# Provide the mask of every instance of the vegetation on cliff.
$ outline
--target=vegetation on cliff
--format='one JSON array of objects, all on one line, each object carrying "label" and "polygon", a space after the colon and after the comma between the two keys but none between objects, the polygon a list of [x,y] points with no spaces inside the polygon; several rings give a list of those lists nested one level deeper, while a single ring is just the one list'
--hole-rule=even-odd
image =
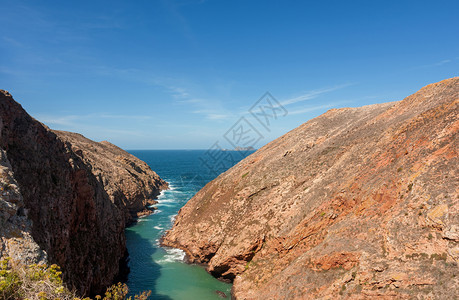
[{"label": "vegetation on cliff", "polygon": [[[49,266],[45,264],[32,264],[25,266],[20,264],[18,265],[8,257],[0,258],[0,299],[5,300],[21,299],[34,300],[93,300],[88,297],[81,299],[78,297],[76,292],[68,289],[63,282],[59,266],[54,264]],[[119,283],[109,287],[103,296],[98,295],[93,298],[95,300],[132,300],[132,297],[127,297],[128,292],[128,288],[126,284]],[[148,291],[134,296],[134,300],[146,300],[151,293]]]}]

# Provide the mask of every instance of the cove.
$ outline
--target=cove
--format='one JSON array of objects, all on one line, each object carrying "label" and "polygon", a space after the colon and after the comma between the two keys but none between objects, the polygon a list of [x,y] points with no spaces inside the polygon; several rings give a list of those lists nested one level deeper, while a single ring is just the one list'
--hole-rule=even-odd
[{"label": "cove", "polygon": [[[131,295],[147,290],[152,290],[151,299],[167,300],[222,299],[215,291],[224,292],[230,299],[231,284],[219,281],[206,272],[202,266],[186,264],[184,260],[185,255],[182,250],[160,247],[159,241],[164,232],[171,227],[178,210],[198,191],[206,184],[216,177],[216,173],[210,172],[207,164],[203,163],[202,159],[206,157],[206,150],[131,150],[129,152],[145,162],[163,179],[169,183],[170,189],[162,192],[158,199],[157,209],[155,213],[149,216],[139,219],[135,225],[126,228],[127,247],[129,252],[129,263],[130,271],[127,282]],[[232,156],[239,160],[254,151],[238,153]],[[238,161],[233,160],[230,165],[226,164],[224,168],[228,168]]]}]

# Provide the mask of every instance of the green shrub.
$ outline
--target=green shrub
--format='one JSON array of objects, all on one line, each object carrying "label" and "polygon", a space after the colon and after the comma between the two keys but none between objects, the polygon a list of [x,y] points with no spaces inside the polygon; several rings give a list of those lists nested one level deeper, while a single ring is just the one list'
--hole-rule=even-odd
[{"label": "green shrub", "polygon": [[[10,258],[0,258],[0,299],[10,300],[15,299],[42,300],[92,300],[88,298],[79,299],[75,293],[66,288],[62,280],[62,273],[57,265],[48,266],[44,264],[32,264],[25,267],[14,267]],[[127,297],[128,292],[128,288],[126,284],[119,283],[108,288],[104,297],[98,296],[95,297],[96,300],[132,300],[132,297]],[[134,300],[146,300],[152,292],[148,291],[134,296]]]},{"label": "green shrub", "polygon": [[12,299],[16,297],[20,286],[21,286],[21,281],[17,273],[13,272],[9,267],[10,263],[9,264],[10,258],[5,258],[0,261],[0,299]]}]

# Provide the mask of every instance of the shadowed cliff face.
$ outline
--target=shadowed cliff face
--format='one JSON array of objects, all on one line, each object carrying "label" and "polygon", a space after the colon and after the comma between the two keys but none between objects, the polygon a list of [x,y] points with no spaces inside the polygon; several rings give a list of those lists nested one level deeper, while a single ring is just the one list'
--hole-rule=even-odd
[{"label": "shadowed cliff face", "polygon": [[24,207],[23,199],[21,194],[10,163],[4,150],[0,148],[0,257],[11,257],[16,262],[24,264],[43,263],[47,263],[47,257],[45,252],[43,252],[31,236],[31,221],[26,217],[27,212]]},{"label": "shadowed cliff face", "polygon": [[[82,294],[99,293],[107,286],[111,284],[119,272],[120,264],[126,254],[124,230],[125,220],[129,221],[138,210],[142,210],[161,189],[168,186],[142,162],[118,148],[106,142],[98,144],[78,135],[61,132],[55,133],[42,124],[30,117],[8,93],[0,90],[0,145],[7,157],[6,166],[10,168],[22,196],[22,202],[17,202],[16,212],[22,212],[32,221],[31,232],[33,239],[48,255],[49,263],[56,263],[62,267],[65,282]],[[118,187],[123,180],[127,183],[128,187]],[[36,254],[31,257],[36,261],[42,256]],[[13,214],[4,219],[11,223]],[[143,173],[143,177],[137,176],[137,172]]]},{"label": "shadowed cliff face", "polygon": [[428,86],[399,102],[332,110],[304,124],[265,146],[207,185],[181,209],[172,228],[164,237],[164,244],[185,250],[192,262],[207,263],[209,272],[222,279],[234,280],[233,295],[238,299],[314,299],[322,297],[350,297],[358,299],[380,296],[386,299],[404,299],[422,295],[440,299],[452,299],[457,297],[459,248],[458,179],[457,157],[459,120],[459,78],[453,78]]}]

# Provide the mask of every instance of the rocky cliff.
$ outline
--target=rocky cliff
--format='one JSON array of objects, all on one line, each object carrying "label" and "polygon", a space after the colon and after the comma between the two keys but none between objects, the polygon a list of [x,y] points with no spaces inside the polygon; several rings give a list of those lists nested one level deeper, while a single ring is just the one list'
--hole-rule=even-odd
[{"label": "rocky cliff", "polygon": [[20,263],[38,262],[47,260],[62,266],[64,279],[71,288],[77,289],[80,294],[99,293],[115,279],[125,262],[126,251],[124,231],[125,223],[131,221],[137,212],[145,209],[159,192],[168,186],[145,163],[113,145],[107,142],[97,143],[89,140],[80,135],[64,132],[54,132],[28,115],[20,105],[16,103],[8,92],[0,90],[0,144],[1,152],[0,173],[2,184],[0,202],[2,227],[0,231],[1,237],[0,254],[11,256]]},{"label": "rocky cliff", "polygon": [[146,163],[142,161],[118,147],[106,141],[100,142],[95,142],[86,138],[80,134],[54,130],[53,132],[80,158],[98,179],[114,204],[123,211],[125,217],[126,225],[135,220],[138,216],[142,216],[151,212],[150,206],[156,203],[155,199],[160,193],[160,191],[168,188],[168,184],[159,177]]},{"label": "rocky cliff", "polygon": [[14,177],[11,165],[4,150],[0,148],[0,257],[11,257],[13,261],[22,263],[27,265],[35,263],[47,263],[47,255],[38,245],[31,236],[31,222],[27,217],[22,196],[19,190],[18,184]]},{"label": "rocky cliff", "polygon": [[335,109],[311,120],[265,146],[208,184],[180,210],[173,227],[164,238],[163,244],[185,250],[191,262],[205,263],[209,272],[219,278],[234,281],[233,296],[237,299],[321,299],[341,298],[364,299],[379,297],[383,299],[408,299],[415,298],[458,299],[458,270],[459,248],[458,181],[459,77],[426,86],[403,101],[355,108]]}]

